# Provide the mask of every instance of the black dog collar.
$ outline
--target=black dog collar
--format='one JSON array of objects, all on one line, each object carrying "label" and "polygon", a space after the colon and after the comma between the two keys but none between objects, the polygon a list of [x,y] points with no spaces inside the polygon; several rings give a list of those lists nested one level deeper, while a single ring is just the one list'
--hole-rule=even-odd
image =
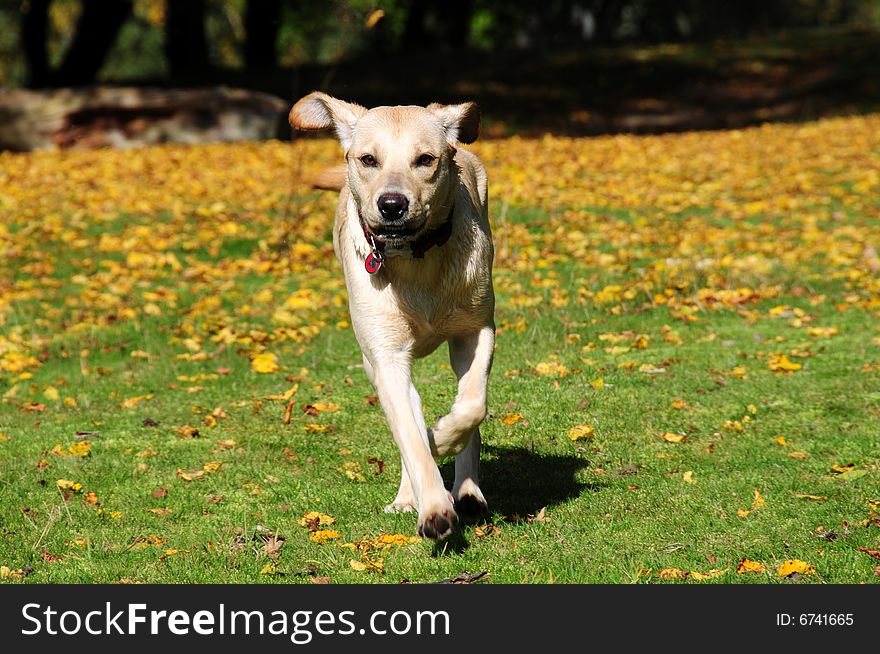
[{"label": "black dog collar", "polygon": [[449,239],[452,233],[452,219],[454,212],[454,204],[446,220],[437,228],[429,231],[416,240],[397,246],[389,246],[385,243],[376,240],[375,235],[371,232],[360,214],[359,219],[365,237],[370,247],[370,251],[365,259],[365,269],[370,274],[375,274],[380,270],[387,256],[399,256],[420,259],[433,247],[442,247]]}]

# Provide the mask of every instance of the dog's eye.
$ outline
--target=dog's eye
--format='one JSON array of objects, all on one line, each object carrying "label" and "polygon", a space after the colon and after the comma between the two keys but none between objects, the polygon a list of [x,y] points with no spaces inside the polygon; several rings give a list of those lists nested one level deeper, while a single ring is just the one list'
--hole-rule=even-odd
[{"label": "dog's eye", "polygon": [[417,166],[430,166],[434,162],[435,158],[433,155],[427,154],[422,154],[417,158],[416,163]]},{"label": "dog's eye", "polygon": [[374,156],[370,154],[366,154],[362,156],[361,155],[360,160],[362,164],[368,167],[374,167],[378,165],[378,162]]}]

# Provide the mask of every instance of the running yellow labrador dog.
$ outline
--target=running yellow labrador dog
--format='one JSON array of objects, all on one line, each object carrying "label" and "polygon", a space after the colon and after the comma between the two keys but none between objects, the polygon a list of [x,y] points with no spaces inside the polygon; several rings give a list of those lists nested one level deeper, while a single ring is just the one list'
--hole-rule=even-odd
[{"label": "running yellow labrador dog", "polygon": [[[362,350],[364,369],[374,386],[402,458],[402,474],[398,493],[386,512],[418,510],[418,534],[437,540],[450,535],[459,518],[485,516],[488,508],[478,481],[480,446],[479,426],[487,414],[487,383],[493,356],[495,333],[492,275],[493,249],[487,210],[487,174],[477,156],[456,146],[474,142],[479,134],[480,115],[476,104],[377,107],[369,109],[316,92],[299,100],[289,113],[291,127],[305,131],[334,127],[345,154],[346,166],[323,175],[321,186],[340,189],[334,229],[334,249],[344,271],[354,332]],[[430,429],[426,426],[420,398],[411,378],[412,362],[429,354],[447,341],[452,368],[458,378],[458,392],[450,411]],[[451,495],[446,489],[434,458],[455,455],[455,477]]]}]

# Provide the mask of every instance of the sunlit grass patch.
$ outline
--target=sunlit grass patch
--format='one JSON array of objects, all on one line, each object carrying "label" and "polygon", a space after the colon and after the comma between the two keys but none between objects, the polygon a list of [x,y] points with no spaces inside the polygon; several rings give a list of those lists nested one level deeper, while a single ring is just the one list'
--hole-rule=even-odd
[{"label": "sunlit grass patch", "polygon": [[[345,288],[329,242],[335,197],[308,190],[308,176],[340,159],[335,143],[320,141],[0,156],[0,525],[1,579],[43,582],[422,582],[487,570],[493,582],[730,583],[784,581],[853,583],[874,580],[877,563],[868,552],[880,544],[877,453],[880,442],[880,204],[880,119],[869,117],[676,136],[489,140],[474,147],[488,161],[495,232],[498,345],[491,383],[482,477],[492,516],[443,546],[414,541],[415,516],[381,511],[396,491],[400,462],[348,323]],[[415,376],[429,421],[447,411],[456,390],[444,351],[416,364]],[[778,575],[788,560],[802,560],[815,570]],[[299,523],[313,511],[335,519],[330,524]]]}]

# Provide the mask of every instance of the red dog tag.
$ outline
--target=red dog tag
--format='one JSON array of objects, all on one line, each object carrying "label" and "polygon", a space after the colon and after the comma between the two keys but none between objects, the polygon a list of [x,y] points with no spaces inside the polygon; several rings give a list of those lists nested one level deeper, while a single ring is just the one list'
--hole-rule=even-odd
[{"label": "red dog tag", "polygon": [[380,269],[383,262],[381,257],[374,252],[370,252],[367,256],[365,260],[365,269],[370,275],[377,273]]}]

